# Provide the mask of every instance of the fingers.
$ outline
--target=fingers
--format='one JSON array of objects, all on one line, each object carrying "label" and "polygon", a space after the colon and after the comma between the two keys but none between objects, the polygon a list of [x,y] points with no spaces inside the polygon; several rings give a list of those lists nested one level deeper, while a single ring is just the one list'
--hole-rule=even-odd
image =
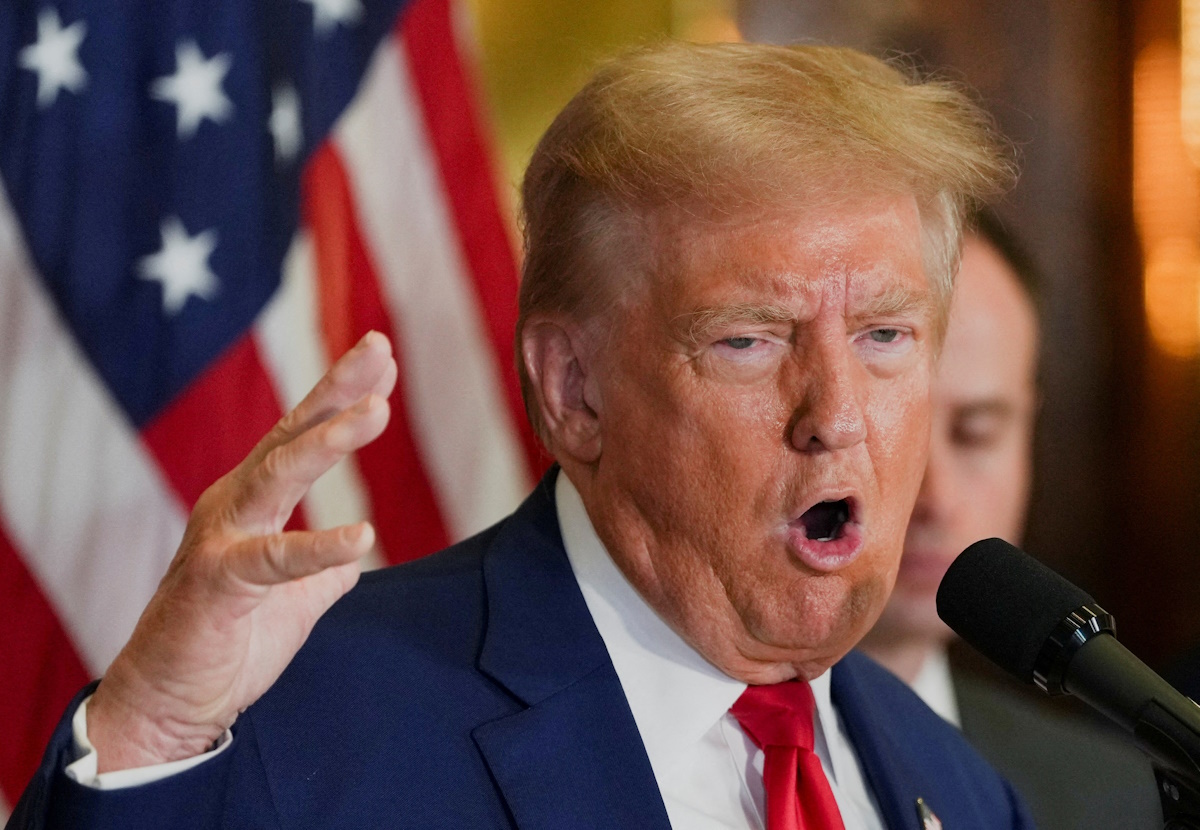
[{"label": "fingers", "polygon": [[281,444],[292,439],[353,405],[365,396],[375,394],[385,399],[389,397],[395,385],[398,372],[389,341],[380,332],[370,331],[351,349],[334,364],[298,406],[286,415],[259,444],[245,461],[251,465],[257,464],[266,454]]},{"label": "fingers", "polygon": [[251,584],[263,586],[279,584],[304,578],[328,569],[353,563],[366,554],[374,543],[375,535],[370,523],[361,523],[320,531],[292,531],[264,536],[249,537],[231,546],[226,559],[231,574]]},{"label": "fingers", "polygon": [[281,530],[296,505],[317,478],[346,456],[372,441],[382,433],[391,415],[387,400],[372,392],[344,411],[270,450],[257,465],[246,472],[234,497],[234,509],[238,525],[244,530],[271,533]]},{"label": "fingers", "polygon": [[330,368],[304,400],[278,423],[218,488],[225,494],[222,500],[233,512],[224,514],[242,528],[268,534],[280,530],[295,506],[316,479],[345,456],[379,436],[390,417],[386,399],[395,387],[398,371],[387,337],[371,330]]},{"label": "fingers", "polygon": [[323,612],[356,582],[358,561],[376,541],[373,528],[365,522],[326,530],[281,532],[287,517],[315,479],[347,455],[379,436],[391,414],[387,401],[398,376],[388,339],[373,331],[342,356],[296,409],[283,418],[236,469],[209,487],[197,502],[179,551],[122,655],[114,663],[104,682],[114,689],[113,677],[133,678],[140,712],[152,713],[146,752],[119,755],[136,735],[128,717],[118,717],[101,756],[109,765],[136,766],[192,755],[195,736],[178,725],[196,726],[201,749],[212,741],[212,726],[220,730],[273,683]]},{"label": "fingers", "polygon": [[390,397],[395,387],[398,376],[398,366],[394,357],[391,356],[390,342],[383,338],[384,342],[388,344],[388,349],[389,359],[386,363],[384,373],[371,391],[375,394],[386,399]]}]

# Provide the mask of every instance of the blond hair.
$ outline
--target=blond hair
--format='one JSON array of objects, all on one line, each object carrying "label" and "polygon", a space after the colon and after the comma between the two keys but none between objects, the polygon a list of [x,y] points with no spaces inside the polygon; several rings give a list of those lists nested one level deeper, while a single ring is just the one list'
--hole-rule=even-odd
[{"label": "blond hair", "polygon": [[911,74],[855,50],[834,47],[663,43],[637,49],[602,66],[556,118],[535,149],[522,186],[525,253],[517,329],[518,362],[526,408],[536,431],[544,432],[520,350],[523,328],[532,314],[566,315],[581,322],[593,318],[618,298],[621,286],[647,269],[649,219],[665,211],[678,211],[702,221],[730,220],[754,211],[803,206],[850,195],[913,194],[921,211],[925,263],[944,319],[958,262],[964,213],[1008,186],[1015,174],[1010,147],[993,131],[990,118],[957,87],[944,82],[916,80]]}]

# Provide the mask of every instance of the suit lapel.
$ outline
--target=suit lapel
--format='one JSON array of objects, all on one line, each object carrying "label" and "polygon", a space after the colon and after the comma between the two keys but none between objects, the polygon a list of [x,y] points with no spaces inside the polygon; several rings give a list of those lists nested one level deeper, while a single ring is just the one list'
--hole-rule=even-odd
[{"label": "suit lapel", "polygon": [[479,660],[479,668],[529,708],[475,728],[473,735],[519,828],[670,828],[649,760],[604,643],[594,625],[563,549],[553,498],[556,469],[551,471],[498,535],[483,559],[488,610],[487,628]]},{"label": "suit lapel", "polygon": [[840,715],[848,736],[856,751],[868,784],[875,797],[887,827],[893,830],[922,830],[918,814],[917,799],[922,796],[918,782],[912,778],[906,765],[895,761],[906,756],[894,743],[888,731],[880,727],[888,714],[880,711],[869,693],[869,684],[864,683],[857,669],[857,661],[865,659],[851,652],[832,668],[831,689],[833,701]]}]

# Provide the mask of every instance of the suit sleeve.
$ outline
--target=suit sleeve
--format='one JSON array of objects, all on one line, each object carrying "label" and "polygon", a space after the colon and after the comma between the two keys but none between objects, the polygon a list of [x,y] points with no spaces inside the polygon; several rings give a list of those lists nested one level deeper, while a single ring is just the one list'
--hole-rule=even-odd
[{"label": "suit sleeve", "polygon": [[[78,707],[95,689],[95,682],[74,698],[55,730],[41,764],[15,808],[7,830],[108,830],[170,827],[174,830],[219,830],[223,828],[275,828],[279,826],[257,754],[252,724],[234,730],[233,747],[202,764],[174,776],[147,784],[115,790],[99,790],[79,784],[66,775],[64,768],[74,760],[75,746],[71,721]],[[230,781],[238,781],[237,810],[232,809]]]}]

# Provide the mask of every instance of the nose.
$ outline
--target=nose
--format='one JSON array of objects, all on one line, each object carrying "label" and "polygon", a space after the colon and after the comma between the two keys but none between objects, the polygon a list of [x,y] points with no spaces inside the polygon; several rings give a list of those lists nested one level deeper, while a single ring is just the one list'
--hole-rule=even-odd
[{"label": "nose", "polygon": [[817,454],[847,449],[863,441],[866,436],[866,423],[853,358],[837,346],[823,346],[810,350],[798,359],[805,364],[801,372],[807,379],[801,403],[794,414],[791,429],[791,444],[800,452]]}]

